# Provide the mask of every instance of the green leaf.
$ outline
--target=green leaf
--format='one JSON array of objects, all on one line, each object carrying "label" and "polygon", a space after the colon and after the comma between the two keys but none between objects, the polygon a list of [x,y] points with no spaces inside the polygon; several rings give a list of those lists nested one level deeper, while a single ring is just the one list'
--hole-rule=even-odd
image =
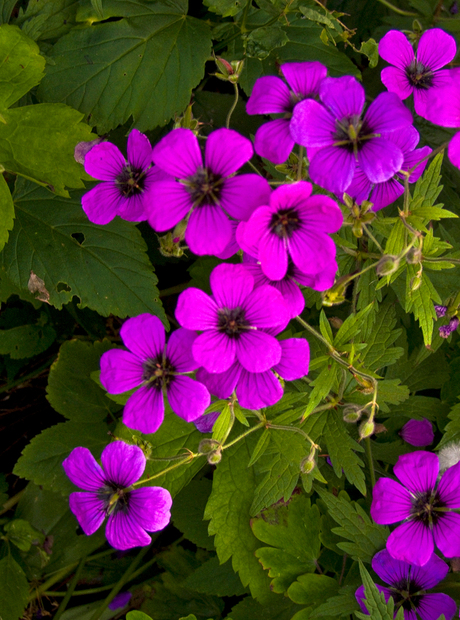
[{"label": "green leaf", "polygon": [[318,488],[318,493],[327,506],[330,516],[341,526],[332,530],[337,535],[351,542],[338,543],[338,547],[347,553],[355,560],[361,559],[366,562],[370,562],[375,553],[385,547],[389,532],[388,528],[373,523],[365,511],[356,503],[350,502],[347,495],[342,492],[337,497]]},{"label": "green leaf", "polygon": [[309,398],[308,404],[302,417],[308,417],[323,398],[325,398],[331,391],[337,378],[338,365],[329,359],[326,366],[321,371],[319,375],[311,383],[314,387]]},{"label": "green leaf", "polygon": [[369,67],[374,68],[377,66],[379,58],[378,49],[378,45],[373,38],[370,38],[366,41],[362,41],[361,46],[359,50],[360,53],[365,55],[369,60]]},{"label": "green leaf", "polygon": [[346,586],[339,590],[338,595],[331,597],[324,603],[315,608],[313,612],[310,614],[310,618],[313,619],[324,617],[338,617],[347,616],[360,609],[355,596],[356,587]]},{"label": "green leaf", "polygon": [[451,441],[458,442],[460,438],[460,403],[453,407],[448,415],[450,422],[446,425],[444,434],[441,441],[437,447],[439,449],[444,446]]},{"label": "green leaf", "polygon": [[355,314],[351,314],[343,323],[340,327],[333,341],[334,347],[340,349],[340,347],[351,340],[359,333],[369,314],[373,309],[374,305],[373,301],[364,308]]},{"label": "green leaf", "polygon": [[217,441],[221,442],[226,434],[232,422],[231,410],[227,403],[222,410],[218,418],[213,426],[212,433],[212,438]]},{"label": "green leaf", "polygon": [[[394,600],[392,596],[390,596],[388,602],[385,602],[385,597],[383,592],[379,592],[368,572],[360,561],[360,571],[364,586],[366,599],[365,604],[370,614],[370,616],[358,611],[355,612],[360,620],[367,620],[369,617],[373,620],[393,620],[394,614]],[[404,610],[401,605],[394,620],[403,620],[404,616]]]},{"label": "green leaf", "polygon": [[80,299],[79,307],[89,307],[104,316],[112,314],[122,318],[148,312],[157,315],[166,324],[164,312],[158,298],[157,280],[146,254],[146,246],[139,231],[133,224],[117,218],[102,228],[89,222],[80,205],[81,192],[74,192],[70,201],[53,195],[46,190],[27,182],[20,182],[15,193],[16,218],[13,230],[2,254],[2,269],[13,283],[20,288],[27,290],[31,270],[44,281],[50,296],[48,301],[59,309],[75,296]]},{"label": "green leaf", "polygon": [[14,206],[12,197],[8,186],[2,174],[0,174],[0,252],[7,242],[9,237],[9,231],[11,231],[13,227],[14,217]]},{"label": "green leaf", "polygon": [[402,328],[394,329],[397,322],[395,308],[390,302],[382,304],[376,317],[372,332],[368,335],[367,346],[360,354],[360,359],[366,367],[372,370],[376,370],[394,363],[404,354],[404,350],[400,347],[390,347],[395,342],[402,332]]},{"label": "green leaf", "polygon": [[413,291],[413,284],[418,273],[419,265],[408,264],[407,268],[406,281],[406,313],[412,312],[419,323],[422,330],[425,346],[431,345],[433,330],[433,326],[436,319],[436,313],[434,308],[434,304],[440,304],[442,301],[427,274],[423,271],[420,285]]},{"label": "green leaf", "polygon": [[17,620],[21,617],[28,602],[29,585],[23,570],[9,553],[7,556],[0,560],[0,617],[3,620]]},{"label": "green leaf", "polygon": [[152,620],[151,617],[146,614],[142,612],[137,610],[129,611],[126,617],[127,620]]},{"label": "green leaf", "polygon": [[261,545],[252,532],[250,525],[250,510],[256,486],[255,474],[252,468],[247,467],[254,445],[250,436],[245,440],[241,441],[225,451],[223,458],[216,469],[213,481],[213,489],[206,507],[204,518],[210,520],[209,533],[215,536],[214,542],[220,562],[225,563],[231,556],[233,569],[238,573],[244,586],[249,586],[253,597],[263,603],[268,604],[275,596],[269,590],[269,579],[254,554]]},{"label": "green leaf", "polygon": [[291,620],[296,611],[301,609],[286,597],[277,596],[269,605],[261,605],[251,597],[247,597],[233,607],[230,613],[233,620]]},{"label": "green leaf", "polygon": [[33,527],[31,525],[28,521],[21,519],[14,519],[5,525],[4,529],[7,534],[7,540],[8,540],[21,550],[25,552],[29,551],[33,543],[42,543],[44,539],[44,535]]},{"label": "green leaf", "polygon": [[51,367],[47,389],[47,397],[52,407],[68,419],[77,422],[94,423],[102,420],[120,408],[106,397],[105,394],[91,378],[91,373],[100,368],[100,359],[103,353],[114,347],[108,340],[92,343],[72,340],[64,342],[60,349],[58,358]]},{"label": "green leaf", "polygon": [[409,358],[405,357],[400,359],[397,363],[387,370],[386,375],[387,379],[399,378],[408,387],[411,392],[430,389],[439,389],[449,380],[450,368],[443,351],[438,351],[417,363],[418,350],[414,350]]},{"label": "green leaf", "polygon": [[316,568],[316,562],[320,554],[320,515],[317,505],[310,506],[310,499],[303,496],[293,498],[286,507],[282,506],[277,509],[276,516],[272,523],[262,517],[252,521],[252,530],[257,538],[272,547],[261,547],[255,553],[272,579],[271,586],[272,590],[277,593],[285,593],[295,579],[305,573],[314,572]]},{"label": "green leaf", "polygon": [[44,74],[45,59],[40,55],[38,45],[16,26],[4,24],[0,28],[0,108],[8,108],[39,83]]},{"label": "green leaf", "polygon": [[62,466],[62,461],[67,458],[72,450],[81,445],[91,450],[98,458],[103,448],[108,444],[107,426],[102,422],[88,423],[69,421],[51,427],[45,430],[40,434],[33,438],[23,451],[14,468],[15,475],[28,479],[41,486],[45,489],[66,494],[76,489],[67,477]]},{"label": "green leaf", "polygon": [[241,596],[246,593],[246,588],[242,586],[240,579],[233,570],[230,563],[228,561],[220,565],[218,557],[213,557],[203,564],[197,569],[183,582],[184,586],[201,593],[220,597],[227,596]]},{"label": "green leaf", "polygon": [[417,180],[409,208],[411,212],[414,209],[433,206],[435,201],[438,197],[442,189],[440,184],[441,178],[441,169],[443,158],[443,153],[438,153],[425,171],[422,177]]},{"label": "green leaf", "polygon": [[14,22],[21,26],[22,30],[35,40],[42,40],[58,39],[68,32],[75,24],[75,20],[77,9],[80,3],[76,0],[34,0],[34,2],[29,2],[25,10],[20,6],[18,18]]},{"label": "green leaf", "polygon": [[325,314],[324,310],[321,310],[319,324],[320,329],[322,336],[326,339],[329,344],[333,343],[334,339],[331,326]]},{"label": "green leaf", "polygon": [[270,433],[268,429],[267,429],[262,432],[259,438],[253,452],[250,460],[247,467],[254,465],[265,452],[270,442]]},{"label": "green leaf", "polygon": [[296,604],[313,605],[319,603],[336,594],[339,588],[338,582],[334,579],[325,575],[313,574],[306,574],[299,577],[296,582],[291,585],[288,590],[288,595]]},{"label": "green leaf", "polygon": [[13,359],[21,359],[34,357],[49,348],[56,338],[56,333],[52,326],[47,324],[47,316],[42,314],[36,324],[23,325],[5,330],[0,330],[0,354],[4,355],[7,354]]},{"label": "green leaf", "polygon": [[0,0],[0,22],[5,24],[8,23],[11,17],[11,14],[14,8],[17,3],[17,0]]},{"label": "green leaf", "polygon": [[[126,122],[131,116],[136,127],[141,131],[163,125],[177,113],[181,113],[189,103],[191,92],[203,76],[205,63],[211,53],[211,41],[209,27],[205,22],[188,16],[177,8],[160,2],[125,0],[103,0],[104,21],[113,16],[123,19],[94,24],[99,19],[94,12],[85,25],[73,29],[58,41],[50,52],[55,64],[49,67],[39,89],[39,97],[44,101],[65,102],[91,117],[91,125],[97,125],[98,133],[103,133]],[[110,92],[105,89],[110,81]]]},{"label": "green leaf", "polygon": [[207,524],[204,520],[204,513],[207,501],[210,494],[212,485],[210,480],[203,478],[199,480],[193,480],[175,497],[171,511],[173,524],[186,536],[186,538],[199,547],[209,550],[214,550],[213,540],[208,534],[208,528]]},{"label": "green leaf", "polygon": [[208,7],[211,12],[221,15],[223,17],[227,17],[236,15],[243,8],[246,3],[245,0],[204,0],[204,5]]},{"label": "green leaf", "polygon": [[247,53],[249,57],[261,59],[267,58],[273,49],[282,47],[287,44],[289,40],[285,31],[280,25],[276,24],[272,26],[258,28],[250,32],[247,41]]},{"label": "green leaf", "polygon": [[81,141],[88,141],[95,137],[89,126],[82,122],[83,115],[75,110],[63,104],[37,104],[5,110],[2,114],[6,123],[0,122],[0,162],[6,170],[48,186],[52,191],[61,196],[68,197],[69,195],[65,187],[80,188],[84,186],[81,178],[88,178],[81,165],[74,160],[75,145]]}]

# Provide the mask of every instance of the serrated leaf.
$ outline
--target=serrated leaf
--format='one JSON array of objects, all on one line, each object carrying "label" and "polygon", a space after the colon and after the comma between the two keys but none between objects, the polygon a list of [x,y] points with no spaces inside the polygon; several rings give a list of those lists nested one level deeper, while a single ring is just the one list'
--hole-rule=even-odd
[{"label": "serrated leaf", "polygon": [[311,506],[309,499],[303,496],[293,497],[288,505],[277,509],[276,519],[272,524],[262,517],[252,521],[252,529],[257,538],[262,542],[271,545],[271,547],[262,547],[256,551],[256,555],[272,579],[271,586],[274,592],[285,593],[293,581],[302,574],[316,571],[316,561],[320,554],[320,514],[316,505]]},{"label": "serrated leaf", "polygon": [[22,615],[28,602],[29,586],[25,573],[19,565],[9,553],[8,555],[0,560],[0,617],[3,620],[18,620]]},{"label": "serrated leaf", "polygon": [[38,531],[27,521],[23,519],[13,519],[4,526],[4,529],[7,534],[7,540],[23,551],[28,551],[33,543],[42,543],[44,539],[44,535]]},{"label": "serrated leaf", "polygon": [[415,185],[411,202],[409,208],[411,212],[413,208],[432,207],[439,195],[443,187],[439,184],[441,180],[441,169],[443,158],[443,153],[438,153],[425,171],[422,177],[418,179]]},{"label": "serrated leaf", "polygon": [[324,617],[338,617],[347,616],[360,609],[355,596],[355,587],[349,586],[345,586],[339,590],[338,595],[331,597],[324,603],[315,608],[310,614],[310,618],[313,619]]},{"label": "serrated leaf", "polygon": [[431,220],[439,221],[440,219],[449,218],[458,218],[458,215],[441,207],[437,206],[428,206],[426,207],[422,206],[411,209],[411,213],[417,216]]},{"label": "serrated leaf", "polygon": [[193,480],[176,496],[171,510],[173,523],[186,537],[189,540],[199,547],[209,550],[214,550],[213,540],[208,534],[208,526],[204,519],[204,512],[211,490],[212,485],[210,480],[203,478],[199,480]]},{"label": "serrated leaf", "polygon": [[34,2],[29,2],[25,11],[21,6],[15,24],[20,25],[22,30],[35,40],[44,40],[57,39],[67,33],[75,24],[75,20],[77,9],[80,3],[78,0],[34,0]]},{"label": "serrated leaf", "polygon": [[284,29],[280,25],[276,24],[271,26],[257,28],[250,33],[247,39],[247,55],[252,58],[257,58],[261,60],[267,58],[272,51],[277,48],[281,48],[289,42],[289,40]]},{"label": "serrated leaf", "polygon": [[14,205],[10,190],[2,174],[0,174],[0,252],[7,242],[9,237],[9,231],[11,231],[13,227],[14,217]]},{"label": "serrated leaf", "polygon": [[17,26],[3,24],[0,28],[0,108],[8,108],[39,83],[44,74],[45,60],[40,54],[37,44],[20,30]]},{"label": "serrated leaf", "polygon": [[378,49],[378,45],[373,38],[370,38],[366,41],[362,41],[359,51],[362,54],[366,55],[369,60],[369,67],[374,68],[377,66],[379,58]]},{"label": "serrated leaf", "polygon": [[328,395],[332,389],[337,378],[338,365],[330,359],[327,366],[324,367],[318,376],[311,382],[314,387],[309,398],[308,404],[303,415],[304,418],[309,416],[322,399]]},{"label": "serrated leaf", "polygon": [[0,162],[6,170],[47,186],[58,195],[65,197],[70,196],[64,187],[80,188],[84,186],[81,178],[88,178],[81,165],[76,162],[74,156],[75,145],[81,141],[88,141],[95,137],[88,125],[82,122],[83,114],[63,104],[37,104],[2,111],[5,123],[0,122]]},{"label": "serrated leaf", "polygon": [[8,23],[11,17],[11,14],[14,8],[17,3],[17,0],[0,0],[0,23],[4,24]]},{"label": "serrated leaf", "polygon": [[[209,27],[205,22],[186,15],[179,8],[159,2],[124,0],[103,0],[104,21],[113,16],[121,19],[93,24],[98,19],[96,15],[83,27],[74,28],[57,42],[50,53],[56,65],[48,67],[47,74],[39,87],[39,97],[44,101],[65,102],[91,117],[91,124],[96,125],[100,134],[126,122],[131,116],[136,127],[142,131],[166,124],[177,113],[181,113],[189,103],[191,92],[203,76],[205,63],[211,53],[211,40]],[[107,91],[108,81],[111,85]]]},{"label": "serrated leaf", "polygon": [[220,597],[227,596],[241,596],[246,593],[246,588],[242,584],[238,576],[233,570],[230,563],[228,561],[220,565],[217,557],[213,557],[203,564],[197,569],[183,582],[184,586],[201,593]]},{"label": "serrated leaf", "polygon": [[337,497],[318,488],[318,493],[327,506],[330,516],[341,526],[333,529],[334,533],[351,542],[345,543],[338,543],[338,547],[343,550],[355,560],[360,559],[365,562],[370,562],[375,553],[385,547],[389,532],[388,528],[373,523],[365,511],[356,503],[350,502],[347,495],[342,492]]},{"label": "serrated leaf", "polygon": [[15,193],[16,219],[9,240],[2,253],[2,269],[13,283],[20,288],[27,290],[31,270],[44,281],[50,296],[49,302],[59,309],[75,296],[80,299],[79,307],[89,307],[104,316],[113,314],[122,318],[148,312],[157,315],[166,324],[166,320],[161,304],[158,299],[157,279],[146,254],[146,246],[138,229],[131,223],[116,219],[102,228],[89,222],[80,205],[82,192],[74,192],[70,200],[55,196],[46,190],[28,182],[20,182]]},{"label": "serrated leaf", "polygon": [[415,318],[419,323],[422,330],[425,346],[429,346],[432,340],[433,326],[436,319],[436,313],[434,308],[434,304],[440,304],[442,301],[431,281],[425,272],[422,273],[421,282],[416,290],[412,290],[412,283],[417,276],[419,265],[408,265],[406,279],[406,305],[405,309],[407,313],[412,312]]},{"label": "serrated leaf", "polygon": [[40,317],[37,323],[23,325],[5,330],[0,330],[0,354],[4,355],[6,354],[10,355],[11,359],[21,359],[34,357],[49,348],[56,338],[56,333],[53,327],[45,322],[47,317]]},{"label": "serrated leaf", "polygon": [[396,323],[396,313],[393,305],[389,303],[385,303],[381,305],[371,332],[368,336],[367,347],[360,354],[360,359],[367,369],[376,370],[394,363],[404,354],[404,350],[400,347],[391,347],[403,330],[399,328],[394,330]]},{"label": "serrated leaf", "polygon": [[351,314],[343,323],[340,327],[333,341],[334,347],[338,349],[357,335],[361,330],[361,328],[364,324],[369,314],[373,309],[374,303],[372,302],[355,314]]},{"label": "serrated leaf", "polygon": [[241,11],[245,4],[245,0],[204,0],[204,5],[208,7],[209,11],[220,15],[223,17],[227,17],[236,15],[240,11]]},{"label": "serrated leaf", "polygon": [[270,442],[270,433],[267,429],[262,432],[259,438],[253,452],[247,467],[250,467],[256,463],[259,459],[265,452]]},{"label": "serrated leaf", "polygon": [[319,325],[322,336],[331,344],[333,343],[334,339],[331,326],[325,314],[324,310],[321,310],[319,322]]},{"label": "serrated leaf", "polygon": [[445,431],[441,441],[437,447],[439,449],[444,446],[451,441],[458,442],[460,437],[460,403],[453,407],[448,415],[449,421],[444,430]]},{"label": "serrated leaf", "polygon": [[296,582],[291,585],[288,590],[288,596],[296,603],[310,606],[320,602],[336,594],[339,588],[338,582],[334,579],[326,575],[310,574],[306,574],[299,577]]},{"label": "serrated leaf", "polygon": [[[365,604],[370,614],[370,618],[373,620],[397,620],[403,620],[404,616],[404,610],[402,606],[398,609],[398,612],[394,619],[394,600],[392,596],[389,597],[388,602],[386,602],[384,593],[379,591],[373,582],[368,572],[363,565],[361,561],[359,566],[362,580],[365,587]],[[369,616],[361,612],[356,611],[356,615],[362,620],[366,620]]]}]

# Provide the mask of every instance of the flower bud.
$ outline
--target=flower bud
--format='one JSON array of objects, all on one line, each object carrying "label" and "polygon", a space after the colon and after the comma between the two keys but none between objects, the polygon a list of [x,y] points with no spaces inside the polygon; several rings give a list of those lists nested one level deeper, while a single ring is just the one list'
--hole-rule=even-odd
[{"label": "flower bud", "polygon": [[448,324],[440,327],[439,329],[439,333],[442,338],[448,338],[451,333],[457,329],[460,323],[459,319],[457,317],[453,317],[449,322]]},{"label": "flower bud", "polygon": [[374,433],[375,429],[375,425],[373,421],[371,421],[367,420],[360,425],[359,430],[359,435],[361,439],[364,439],[369,437]]},{"label": "flower bud", "polygon": [[421,286],[422,282],[422,278],[421,274],[417,274],[417,275],[413,277],[410,281],[410,286],[409,284],[410,290],[411,292],[415,292]]},{"label": "flower bud", "polygon": [[199,127],[201,124],[197,119],[193,117],[192,108],[192,103],[186,109],[183,116],[175,116],[174,129],[180,128],[184,128],[189,129],[194,132],[195,135],[198,135]]},{"label": "flower bud", "polygon": [[416,264],[421,262],[423,257],[421,249],[419,248],[412,247],[409,251],[406,256],[406,260],[408,264]]},{"label": "flower bud", "polygon": [[199,444],[198,449],[199,453],[203,454],[207,454],[212,452],[215,451],[220,448],[220,443],[216,440],[208,438],[204,438]]},{"label": "flower bud", "polygon": [[383,276],[387,276],[392,274],[396,272],[399,267],[399,260],[396,256],[392,255],[384,255],[378,262],[376,267],[376,271],[378,275]]},{"label": "flower bud", "polygon": [[316,466],[316,461],[313,457],[313,459],[309,456],[303,459],[300,465],[300,469],[302,474],[311,474],[314,469]]},{"label": "flower bud", "polygon": [[355,423],[360,420],[362,413],[362,409],[354,405],[349,405],[351,406],[346,406],[343,410],[343,418],[344,422],[351,423]]},{"label": "flower bud", "polygon": [[448,309],[447,306],[437,305],[434,306],[436,314],[436,315],[438,319],[444,317],[446,314]]},{"label": "flower bud", "polygon": [[[173,237],[174,232],[169,232],[162,236],[156,235],[159,242],[159,251],[163,256],[168,257],[181,257],[184,253],[183,247],[180,247],[180,242],[176,243],[174,242]],[[181,225],[179,223],[177,226]]]},{"label": "flower bud", "polygon": [[218,449],[208,453],[207,458],[208,463],[211,465],[215,465],[219,463],[221,461],[222,457],[222,453],[220,449]]},{"label": "flower bud", "polygon": [[221,57],[216,57],[215,60],[219,73],[213,74],[218,78],[224,81],[228,81],[232,83],[237,83],[243,69],[244,64],[244,60],[233,61],[229,62]]}]

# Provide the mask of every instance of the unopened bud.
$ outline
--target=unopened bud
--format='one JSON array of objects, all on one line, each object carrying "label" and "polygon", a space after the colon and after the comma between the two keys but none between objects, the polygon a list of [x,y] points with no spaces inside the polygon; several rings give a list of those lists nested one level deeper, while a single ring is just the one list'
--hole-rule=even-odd
[{"label": "unopened bud", "polygon": [[329,320],[329,321],[331,325],[334,329],[338,329],[342,326],[343,322],[343,320],[338,317],[331,317]]},{"label": "unopened bud", "polygon": [[305,457],[302,461],[300,465],[300,469],[302,474],[309,474],[313,471],[316,466],[316,460],[313,458],[312,460],[309,455],[309,457]]},{"label": "unopened bud", "polygon": [[176,116],[174,124],[173,129],[182,128],[190,129],[192,131],[197,135],[199,130],[200,123],[197,119],[193,117],[192,108],[193,103],[188,105],[183,115],[184,116]]},{"label": "unopened bud", "polygon": [[172,232],[172,243],[177,244],[184,240],[186,228],[187,228],[187,221],[188,220],[184,219],[177,224]]},{"label": "unopened bud", "polygon": [[353,223],[352,229],[353,235],[357,238],[361,238],[363,235],[363,230],[362,223],[358,220]]},{"label": "unopened bud", "polygon": [[416,264],[421,262],[423,257],[421,249],[419,248],[412,247],[408,252],[406,256],[406,260],[408,264]]},{"label": "unopened bud", "polygon": [[371,436],[374,432],[375,430],[375,426],[374,422],[367,420],[360,425],[359,430],[359,435],[361,439],[364,439]]},{"label": "unopened bud", "polygon": [[[180,247],[180,242],[174,242],[173,233],[169,232],[162,236],[156,235],[159,242],[159,251],[163,256],[168,257],[181,257],[184,253],[183,247]],[[181,225],[179,223],[177,226]]]},{"label": "unopened bud", "polygon": [[387,276],[392,274],[396,272],[399,267],[399,260],[396,256],[390,255],[384,255],[378,262],[376,267],[376,271],[378,275],[383,276]]},{"label": "unopened bud", "polygon": [[421,274],[417,274],[417,275],[413,277],[410,281],[410,285],[409,285],[411,293],[412,292],[414,292],[419,289],[422,283],[422,278]]},{"label": "unopened bud", "polygon": [[345,407],[343,411],[343,418],[344,422],[351,423],[355,423],[359,421],[361,417],[362,413],[362,410],[353,406],[349,406],[351,407]]},{"label": "unopened bud", "polygon": [[220,448],[220,443],[216,440],[208,438],[204,438],[199,444],[198,449],[199,453],[203,454],[207,454],[212,452],[219,448]]},{"label": "unopened bud", "polygon": [[220,449],[219,449],[212,451],[207,454],[207,460],[210,465],[215,465],[219,463],[221,461],[222,457],[222,453]]},{"label": "unopened bud", "polygon": [[224,81],[228,81],[232,83],[237,83],[244,66],[244,60],[233,61],[229,62],[221,57],[216,57],[215,60],[219,73],[213,74],[218,78]]}]

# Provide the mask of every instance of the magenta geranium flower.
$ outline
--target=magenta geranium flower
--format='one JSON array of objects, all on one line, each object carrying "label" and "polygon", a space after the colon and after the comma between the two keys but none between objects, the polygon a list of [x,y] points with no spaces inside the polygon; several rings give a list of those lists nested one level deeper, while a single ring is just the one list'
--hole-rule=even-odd
[{"label": "magenta geranium flower", "polygon": [[452,333],[459,328],[460,322],[459,318],[456,316],[450,319],[449,323],[440,327],[439,328],[439,333],[442,338],[447,338],[449,337],[451,333]]},{"label": "magenta geranium flower", "polygon": [[280,327],[280,332],[289,322],[289,313],[281,293],[270,286],[255,287],[254,279],[242,265],[221,264],[214,269],[210,277],[211,297],[199,289],[189,288],[180,294],[176,310],[176,318],[183,327],[204,332],[197,337],[192,346],[192,353],[198,365],[203,366],[211,373],[221,373],[228,370],[235,361],[239,361],[246,370],[253,372],[262,372],[277,364],[281,356],[281,344],[263,329]]},{"label": "magenta geranium flower", "polygon": [[357,163],[372,183],[379,183],[389,179],[400,170],[404,159],[401,149],[382,134],[403,129],[412,123],[412,118],[410,113],[395,93],[381,93],[372,103],[363,116],[365,97],[364,89],[353,76],[346,76],[338,78],[325,78],[320,84],[320,98],[323,105],[310,99],[300,102],[294,109],[290,127],[291,134],[297,143],[306,146],[310,160],[309,175],[314,182],[340,196],[351,183]]},{"label": "magenta geranium flower", "polygon": [[249,372],[237,360],[226,372],[217,374],[208,372],[203,368],[198,369],[197,376],[216,397],[223,399],[228,398],[235,390],[240,405],[247,409],[258,409],[273,405],[283,397],[283,387],[275,375],[275,371],[282,379],[290,381],[298,379],[308,374],[310,356],[309,343],[304,339],[292,338],[279,341],[282,351],[280,361],[269,370],[262,372]]},{"label": "magenta geranium flower", "polygon": [[270,121],[259,128],[255,135],[254,147],[257,154],[277,164],[281,164],[287,159],[295,144],[290,132],[290,121],[295,105],[303,99],[319,97],[319,85],[327,73],[327,67],[316,61],[299,63],[289,63],[281,65],[280,69],[288,83],[289,89],[282,79],[275,76],[265,76],[257,79],[246,107],[247,113],[251,115],[258,114],[284,114],[283,118]]},{"label": "magenta geranium flower", "polygon": [[[372,184],[358,164],[351,184],[345,191],[356,200],[357,204],[361,204],[365,199],[373,203],[372,211],[377,211],[395,202],[404,192],[404,183],[405,175],[399,171],[391,178],[380,183]],[[384,136],[399,147],[403,155],[403,161],[400,170],[407,172],[417,165],[409,177],[408,182],[413,183],[417,181],[426,167],[429,160],[421,161],[433,151],[427,146],[419,149],[415,148],[419,141],[420,137],[416,129],[411,125],[399,131],[390,133]]]},{"label": "magenta geranium flower", "polygon": [[117,215],[126,220],[133,221],[142,221],[147,219],[147,208],[152,200],[151,191],[154,183],[169,177],[164,172],[152,165],[152,148],[147,137],[134,128],[129,135],[127,144],[128,162],[120,151],[113,143],[103,142],[94,146],[84,156],[85,171],[92,177],[104,181],[82,196],[82,207],[91,222],[102,225],[108,223]]},{"label": "magenta geranium flower", "polygon": [[112,394],[120,394],[142,385],[128,400],[123,411],[123,422],[129,427],[147,434],[157,431],[164,418],[164,394],[166,393],[171,409],[188,423],[201,416],[210,403],[210,396],[206,388],[200,383],[185,375],[199,367],[190,352],[197,333],[188,330],[180,329],[172,333],[165,347],[165,329],[158,318],[148,313],[126,320],[119,332],[125,346],[130,350],[112,349],[102,354],[100,380],[105,389]]},{"label": "magenta geranium flower", "polygon": [[342,212],[332,199],[323,195],[311,195],[312,185],[306,181],[280,186],[271,194],[269,205],[258,208],[246,223],[240,223],[237,232],[237,239],[244,251],[258,259],[265,275],[271,280],[280,280],[287,275],[289,259],[299,271],[309,276],[314,276],[327,269],[329,274],[335,262],[336,246],[328,234],[336,232],[341,227],[343,220]]},{"label": "magenta geranium flower", "polygon": [[146,459],[141,449],[137,446],[126,444],[120,440],[105,446],[101,456],[102,468],[96,461],[88,448],[76,447],[63,462],[64,471],[74,484],[86,492],[72,492],[69,498],[70,508],[86,535],[91,535],[99,528],[107,516],[106,536],[110,545],[117,549],[124,550],[139,546],[145,546],[151,544],[151,539],[147,532],[154,532],[164,529],[170,521],[171,495],[166,489],[159,487],[145,487],[134,489],[130,488],[141,476],[145,469]]},{"label": "magenta geranium flower", "polygon": [[[436,620],[443,614],[447,620],[451,620],[456,611],[456,603],[451,597],[442,593],[427,593],[426,590],[433,588],[445,578],[449,569],[448,565],[433,553],[427,563],[422,567],[413,565],[409,563],[394,559],[385,548],[376,554],[372,561],[372,568],[377,574],[389,587],[376,584],[379,591],[384,593],[386,602],[392,597],[395,603],[395,616],[400,607],[404,608],[404,620],[416,620],[416,614],[423,620]],[[366,607],[365,589],[362,585],[356,592],[355,596],[363,612],[368,615],[369,613]]]},{"label": "magenta geranium flower", "polygon": [[413,93],[414,97],[414,105],[416,113],[425,118],[432,120],[431,114],[429,110],[431,97],[440,89],[449,84],[450,80],[449,70],[440,69],[452,61],[456,54],[456,44],[454,38],[441,29],[435,28],[427,31],[421,36],[416,55],[407,38],[402,32],[395,30],[389,31],[381,40],[379,44],[379,55],[393,66],[384,68],[381,73],[382,82],[388,90],[397,94],[403,100]]},{"label": "magenta geranium flower", "polygon": [[434,440],[434,435],[432,423],[426,419],[421,420],[411,419],[404,425],[399,433],[403,440],[414,446],[421,447],[430,445]]},{"label": "magenta geranium flower", "polygon": [[390,524],[404,521],[390,535],[387,542],[387,550],[396,559],[422,566],[426,564],[433,553],[435,544],[446,557],[460,556],[460,515],[452,511],[460,508],[460,463],[446,470],[436,486],[439,469],[438,456],[430,452],[420,451],[400,456],[393,470],[401,484],[389,478],[380,478],[374,488],[371,515],[375,522],[381,524]]},{"label": "magenta geranium flower", "polygon": [[210,254],[219,255],[231,244],[233,229],[228,216],[236,220],[247,220],[255,208],[267,201],[270,193],[268,182],[257,174],[232,175],[253,156],[253,147],[249,140],[231,129],[218,129],[210,134],[206,141],[204,165],[197,137],[191,130],[179,128],[169,133],[153,148],[153,160],[158,167],[178,180],[163,180],[154,185],[151,206],[148,217],[150,225],[157,231],[168,231],[184,218],[188,220],[185,235],[185,240],[191,251],[198,255]]}]

